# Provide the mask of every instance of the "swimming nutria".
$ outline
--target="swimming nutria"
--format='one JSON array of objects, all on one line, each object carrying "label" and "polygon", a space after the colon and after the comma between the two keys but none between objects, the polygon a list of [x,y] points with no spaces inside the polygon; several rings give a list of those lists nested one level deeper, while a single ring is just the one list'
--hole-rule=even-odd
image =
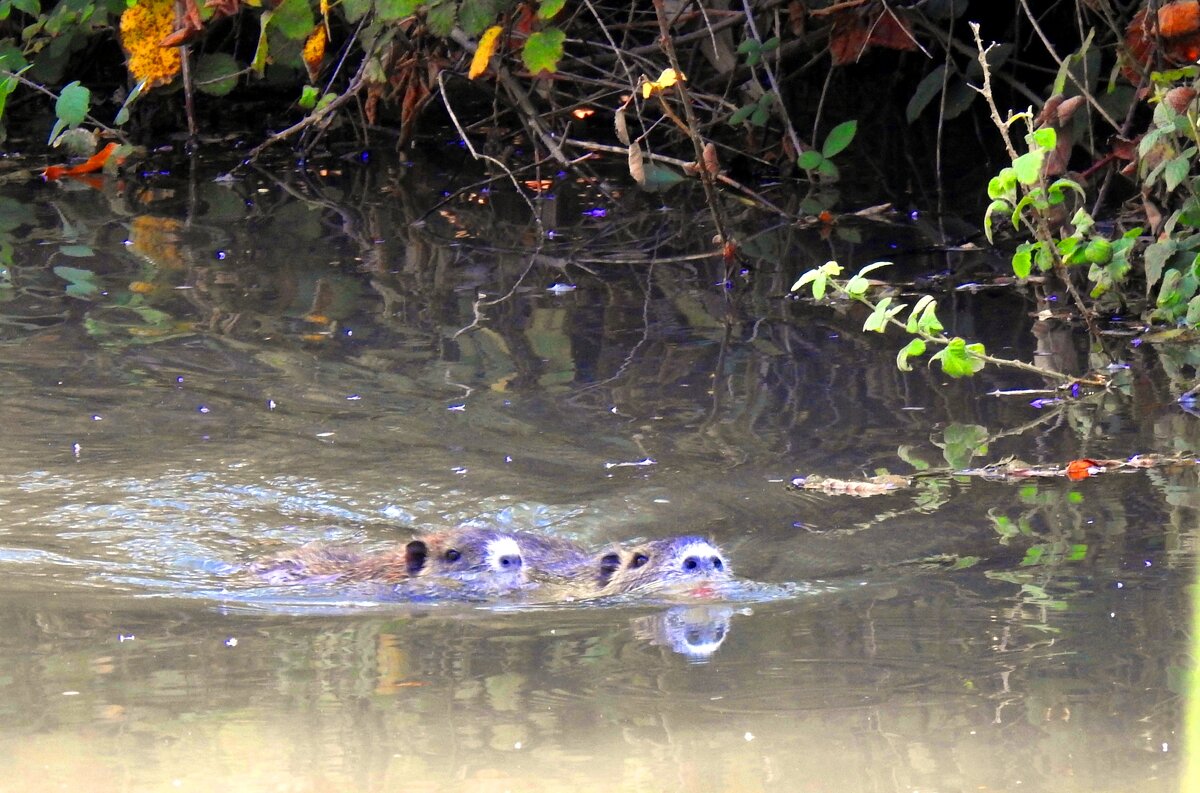
[{"label": "swimming nutria", "polygon": [[711,542],[699,536],[685,535],[649,541],[630,548],[611,551],[600,556],[598,576],[599,595],[632,594],[649,594],[672,590],[694,591],[710,583],[729,581],[732,577],[730,567],[721,550]]},{"label": "swimming nutria", "polygon": [[597,556],[574,541],[556,536],[545,535],[524,531],[519,531],[512,534],[519,547],[526,572],[534,581],[552,581],[573,580],[585,577],[597,567]]},{"label": "swimming nutria", "polygon": [[485,529],[466,528],[425,535],[415,538],[402,547],[373,553],[364,553],[314,542],[295,550],[252,565],[252,570],[271,584],[346,582],[363,582],[395,584],[417,577],[438,577],[464,581],[478,581],[500,590],[518,587],[526,582],[520,547],[511,534]]}]

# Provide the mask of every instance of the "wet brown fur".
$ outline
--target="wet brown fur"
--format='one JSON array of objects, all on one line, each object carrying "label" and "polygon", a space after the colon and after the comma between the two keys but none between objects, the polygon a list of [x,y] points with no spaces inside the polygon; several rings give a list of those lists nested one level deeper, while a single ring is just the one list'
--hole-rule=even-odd
[{"label": "wet brown fur", "polygon": [[[254,564],[251,570],[274,583],[317,581],[367,582],[394,584],[418,576],[462,577],[495,574],[497,578],[509,574],[488,569],[489,543],[511,536],[504,533],[480,529],[458,529],[419,536],[402,546],[372,553],[364,553],[322,543],[312,543]],[[457,561],[447,557],[453,551],[458,555]]]},{"label": "wet brown fur", "polygon": [[599,595],[606,595],[660,591],[676,587],[684,588],[714,582],[726,581],[732,578],[730,567],[723,552],[714,544],[701,537],[687,535],[648,541],[632,547],[614,550],[602,555],[598,561]]}]

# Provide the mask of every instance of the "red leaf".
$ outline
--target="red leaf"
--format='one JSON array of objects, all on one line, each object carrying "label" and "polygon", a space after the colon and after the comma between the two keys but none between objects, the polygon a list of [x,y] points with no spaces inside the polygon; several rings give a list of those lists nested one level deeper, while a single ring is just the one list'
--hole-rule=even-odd
[{"label": "red leaf", "polygon": [[900,19],[895,13],[884,9],[870,28],[868,44],[901,51],[916,50],[917,46],[916,42],[907,23]]},{"label": "red leaf", "polygon": [[86,161],[74,166],[65,166],[59,165],[49,166],[43,171],[42,176],[45,181],[53,181],[65,176],[77,176],[95,172],[102,169],[117,147],[117,143],[113,142],[108,144]]},{"label": "red leaf", "polygon": [[833,66],[837,66],[857,61],[867,47],[869,30],[862,17],[852,9],[836,14],[830,33],[830,49]]}]

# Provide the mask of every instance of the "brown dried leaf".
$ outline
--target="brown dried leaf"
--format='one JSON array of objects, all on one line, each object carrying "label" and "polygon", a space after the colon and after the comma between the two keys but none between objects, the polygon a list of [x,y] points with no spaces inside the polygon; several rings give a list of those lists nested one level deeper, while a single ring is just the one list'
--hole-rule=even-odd
[{"label": "brown dried leaf", "polygon": [[634,143],[629,146],[628,153],[628,164],[630,175],[638,185],[644,186],[646,182],[646,177],[643,156],[639,145]]},{"label": "brown dried leaf", "polygon": [[703,164],[704,168],[710,175],[715,176],[719,175],[721,171],[720,163],[715,145],[711,141],[705,144],[703,151]]},{"label": "brown dried leaf", "polygon": [[616,135],[621,144],[627,146],[631,146],[631,141],[628,130],[625,112],[625,108],[621,107],[616,112],[614,122]]}]

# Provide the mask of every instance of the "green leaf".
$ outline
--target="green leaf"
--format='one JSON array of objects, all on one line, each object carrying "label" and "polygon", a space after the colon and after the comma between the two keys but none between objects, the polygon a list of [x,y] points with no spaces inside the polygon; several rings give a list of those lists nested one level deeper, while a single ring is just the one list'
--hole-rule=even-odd
[{"label": "green leaf", "polygon": [[[813,269],[807,271],[801,275],[791,287],[789,291],[794,292],[801,290],[806,285],[816,280],[821,274],[820,269]],[[0,207],[4,206],[0,203]],[[0,217],[4,217],[1,213]]]},{"label": "green leaf", "polygon": [[1177,270],[1167,270],[1163,278],[1156,301],[1157,307],[1162,308],[1172,306],[1182,301],[1183,297],[1179,289],[1184,276]]},{"label": "green leaf", "polygon": [[647,162],[644,166],[645,182],[640,186],[645,190],[652,192],[662,191],[684,181],[684,176],[674,169]]},{"label": "green leaf", "polygon": [[909,361],[910,358],[922,356],[926,351],[927,347],[925,341],[919,338],[914,338],[898,353],[896,361],[897,367],[900,371],[911,371],[912,367]]},{"label": "green leaf", "polygon": [[1070,222],[1077,233],[1086,235],[1094,226],[1096,221],[1082,207],[1076,211]]},{"label": "green leaf", "polygon": [[750,123],[756,127],[762,127],[769,121],[770,117],[769,107],[759,104],[755,108],[750,117]]},{"label": "green leaf", "polygon": [[850,120],[839,124],[832,129],[822,145],[821,153],[826,159],[835,156],[847,148],[854,138],[857,128],[857,120]]},{"label": "green leaf", "polygon": [[[1085,40],[1078,51],[1069,55],[1062,61],[1051,90],[1050,95],[1060,94],[1064,92],[1068,78],[1068,73],[1072,71],[1073,64],[1084,59],[1088,52],[1095,33],[1095,28],[1091,27]],[[1076,74],[1077,78],[1081,75]]]},{"label": "green leaf", "polygon": [[303,41],[309,34],[315,25],[314,16],[308,0],[284,0],[271,12],[270,23],[287,38],[294,41]]},{"label": "green leaf", "polygon": [[2,118],[5,109],[8,96],[15,90],[18,84],[17,80],[15,76],[10,76],[0,81],[0,118]]},{"label": "green leaf", "polygon": [[991,202],[986,211],[984,220],[985,226],[985,235],[989,243],[994,243],[992,217],[994,213],[1008,214],[1011,206],[1007,201],[999,198]]},{"label": "green leaf", "polygon": [[41,11],[39,0],[12,0],[12,7],[34,17],[38,16]]},{"label": "green leaf", "polygon": [[872,313],[864,323],[863,328],[864,332],[873,332],[882,333],[886,330],[889,313],[889,307],[893,298],[885,297],[876,305]]},{"label": "green leaf", "polygon": [[945,64],[940,64],[919,82],[906,107],[905,113],[907,122],[911,124],[920,116],[931,100],[941,92],[945,76],[946,68]]},{"label": "green leaf", "polygon": [[1040,150],[1034,150],[1020,156],[1013,161],[1013,167],[1017,178],[1020,183],[1027,186],[1036,184],[1040,176],[1045,152]]},{"label": "green leaf", "polygon": [[242,70],[237,61],[228,53],[215,52],[202,55],[198,60],[193,73],[193,79],[196,86],[200,91],[213,96],[224,96],[231,92],[237,83],[238,73]]},{"label": "green leaf", "polygon": [[1081,561],[1085,559],[1088,551],[1088,544],[1072,544],[1069,549],[1065,557],[1066,561]]},{"label": "green leaf", "polygon": [[565,5],[566,0],[541,0],[537,13],[538,18],[544,20],[549,20],[558,14]]},{"label": "green leaf", "polygon": [[[1034,545],[1027,549],[1025,556],[1020,563],[1021,566],[1031,566],[1039,564],[1041,562],[1046,550],[1045,545]],[[1043,588],[1031,585],[1027,585],[1023,587],[1024,592],[1040,600],[1049,597]]]},{"label": "green leaf", "polygon": [[431,33],[440,37],[449,37],[455,26],[457,8],[453,0],[442,0],[444,1],[430,6],[426,12],[426,23]]},{"label": "green leaf", "polygon": [[371,10],[372,4],[371,0],[342,0],[340,6],[347,22],[353,23],[365,16],[367,12]]},{"label": "green leaf", "polygon": [[823,155],[819,152],[815,150],[806,150],[800,154],[797,160],[797,166],[806,171],[812,171],[816,169],[824,159]]},{"label": "green leaf", "polygon": [[818,165],[816,171],[825,181],[830,182],[836,181],[840,178],[839,169],[830,159],[823,159]]},{"label": "green leaf", "polygon": [[23,225],[32,224],[35,220],[31,205],[8,196],[0,196],[0,234],[6,234],[15,230]]},{"label": "green leaf", "polygon": [[260,24],[260,33],[256,51],[251,63],[251,69],[261,77],[265,71],[269,55],[269,49],[268,26],[272,12],[267,11],[262,14]]},{"label": "green leaf", "polygon": [[1144,260],[1147,294],[1160,279],[1164,268],[1167,262],[1178,250],[1178,241],[1173,238],[1150,244],[1146,249],[1143,256]]},{"label": "green leaf", "polygon": [[338,98],[338,94],[332,92],[328,92],[320,97],[314,110],[317,113],[321,113]]},{"label": "green leaf", "polygon": [[1166,187],[1168,192],[1174,191],[1177,186],[1186,178],[1190,170],[1191,160],[1185,153],[1169,161],[1164,170],[1163,175]]},{"label": "green leaf", "polygon": [[919,332],[929,336],[935,336],[939,335],[944,331],[944,327],[936,315],[937,306],[935,301],[931,301],[922,311],[917,324]]},{"label": "green leaf", "polygon": [[1006,200],[1010,205],[1016,198],[1016,187],[1017,183],[1015,170],[1011,167],[1004,167],[999,174],[990,180],[988,186],[988,192],[989,198]]},{"label": "green leaf", "polygon": [[406,18],[414,15],[420,5],[420,0],[375,0],[376,16],[382,21],[394,21]]},{"label": "green leaf", "polygon": [[143,80],[136,85],[130,92],[114,118],[114,126],[120,126],[128,122],[130,117],[130,109],[134,103],[138,100],[145,89],[147,81]]},{"label": "green leaf", "polygon": [[758,109],[758,104],[751,104],[740,108],[733,113],[728,120],[728,123],[733,126],[736,126],[747,121],[750,115]]},{"label": "green leaf", "polygon": [[983,353],[983,345],[979,344],[968,345],[963,338],[953,338],[947,346],[934,355],[932,360],[938,361],[945,373],[954,378],[972,375],[982,369],[985,363],[975,356]]},{"label": "green leaf", "polygon": [[56,102],[55,108],[56,116],[66,125],[72,127],[79,125],[85,119],[90,103],[90,90],[82,86],[77,80],[69,84],[62,89]]},{"label": "green leaf", "polygon": [[565,33],[559,28],[547,28],[546,30],[535,32],[528,38],[522,51],[522,59],[527,69],[535,75],[544,71],[549,72],[555,72],[563,54],[563,44],[565,40]]},{"label": "green leaf", "polygon": [[918,320],[919,316],[925,307],[936,302],[936,299],[931,295],[924,295],[919,299],[917,304],[913,308],[906,323],[905,327],[906,333],[915,334],[918,332]]},{"label": "green leaf", "polygon": [[73,297],[86,297],[101,292],[100,287],[95,281],[96,276],[92,271],[83,269],[64,266],[55,266],[52,271],[58,276],[69,283],[66,289],[66,295]]},{"label": "green leaf", "polygon": [[895,265],[890,261],[877,261],[864,266],[858,271],[858,275],[864,276],[876,270]]},{"label": "green leaf", "polygon": [[1057,133],[1053,127],[1043,127],[1033,132],[1032,137],[1033,143],[1042,148],[1050,151],[1056,147],[1057,137]]},{"label": "green leaf", "polygon": [[66,256],[76,258],[87,258],[95,255],[94,251],[90,246],[79,244],[74,245],[63,245],[59,247],[59,252]]},{"label": "green leaf", "polygon": [[1184,321],[1187,325],[1194,328],[1200,326],[1200,294],[1189,300],[1186,311]]},{"label": "green leaf", "polygon": [[[499,13],[495,0],[464,0],[459,8],[459,24],[470,37],[475,38],[491,25],[496,24]],[[540,14],[545,7],[544,3],[537,14]]]},{"label": "green leaf", "polygon": [[1112,259],[1113,251],[1112,253],[1113,246],[1108,240],[1101,238],[1095,238],[1088,243],[1083,252],[1083,258],[1086,262],[1094,264],[1104,264]]},{"label": "green leaf", "polygon": [[1020,279],[1024,279],[1028,277],[1032,269],[1032,252],[1034,248],[1034,243],[1023,243],[1018,246],[1012,257],[1012,267],[1015,275]]},{"label": "green leaf", "polygon": [[316,86],[308,85],[303,86],[301,96],[297,103],[299,107],[305,110],[312,110],[316,104],[318,96],[318,90]]}]

